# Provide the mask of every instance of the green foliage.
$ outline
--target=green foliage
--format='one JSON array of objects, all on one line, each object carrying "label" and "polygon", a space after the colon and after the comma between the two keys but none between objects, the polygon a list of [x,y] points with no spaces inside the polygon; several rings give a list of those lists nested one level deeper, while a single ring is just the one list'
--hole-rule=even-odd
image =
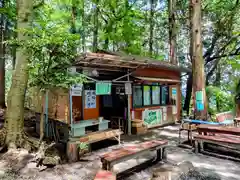
[{"label": "green foliage", "polygon": [[[209,86],[206,88],[206,92],[209,104],[208,105],[208,112],[212,114],[215,114],[221,112],[230,111],[234,109],[234,98],[232,94],[220,89],[221,88],[213,86]],[[216,106],[218,105],[219,107]]]},{"label": "green foliage", "polygon": [[68,24],[64,25],[62,23],[62,19],[64,15],[60,17],[60,15],[53,12],[53,7],[46,5],[37,13],[43,13],[43,15],[37,15],[36,20],[33,25],[33,28],[29,29],[18,29],[18,31],[22,31],[27,34],[31,37],[29,40],[21,42],[14,40],[9,41],[10,44],[20,46],[24,48],[30,55],[29,64],[29,86],[37,86],[42,89],[46,89],[54,87],[58,87],[69,88],[73,84],[79,83],[84,81],[84,78],[80,75],[73,75],[68,73],[67,68],[71,67],[75,60],[76,56],[76,48],[78,47],[80,38],[79,35],[69,33],[69,28],[70,28]]}]

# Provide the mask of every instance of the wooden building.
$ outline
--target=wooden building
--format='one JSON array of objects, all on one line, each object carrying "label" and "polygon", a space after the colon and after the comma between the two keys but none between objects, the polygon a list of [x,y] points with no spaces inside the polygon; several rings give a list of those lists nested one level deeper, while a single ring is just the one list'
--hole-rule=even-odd
[{"label": "wooden building", "polygon": [[[192,71],[190,69],[162,61],[146,58],[102,51],[95,53],[86,53],[78,57],[71,68],[76,75],[83,76],[86,81],[83,85],[77,85],[68,90],[59,89],[49,90],[47,98],[44,98],[43,101],[36,101],[40,104],[45,104],[44,109],[48,119],[55,120],[69,126],[70,130],[70,137],[80,137],[85,135],[89,132],[87,128],[95,123],[98,125],[96,131],[106,130],[114,126],[119,125],[125,133],[131,134],[131,120],[136,119],[144,120],[144,124],[149,128],[176,122],[180,119],[181,101],[181,86],[180,77],[183,72],[187,73]],[[34,110],[39,112],[41,108],[36,108],[36,104]],[[34,98],[38,97],[35,94]]]}]

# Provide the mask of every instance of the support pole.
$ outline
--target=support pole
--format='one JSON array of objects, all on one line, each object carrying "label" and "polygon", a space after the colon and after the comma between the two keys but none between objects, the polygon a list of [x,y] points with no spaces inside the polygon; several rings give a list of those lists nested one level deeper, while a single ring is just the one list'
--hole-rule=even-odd
[{"label": "support pole", "polygon": [[72,110],[72,89],[70,89],[69,94],[69,100],[70,114],[70,121],[71,133],[71,137],[73,134],[73,126],[72,128],[73,124]]},{"label": "support pole", "polygon": [[48,119],[48,90],[46,90],[45,99],[45,129],[46,137],[49,137],[49,127],[48,124],[49,126]]},{"label": "support pole", "polygon": [[[131,96],[132,95],[128,94],[128,135],[131,135],[131,115],[130,111],[131,101]],[[128,75],[128,81],[130,81],[129,74]]]}]

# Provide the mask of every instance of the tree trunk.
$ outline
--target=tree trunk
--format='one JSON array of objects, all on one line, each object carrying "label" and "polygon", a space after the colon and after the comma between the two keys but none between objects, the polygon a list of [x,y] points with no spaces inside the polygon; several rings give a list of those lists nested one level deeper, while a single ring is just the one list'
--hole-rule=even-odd
[{"label": "tree trunk", "polygon": [[[221,82],[221,65],[219,64],[217,65],[216,76],[214,85],[217,87],[220,87],[221,83],[220,80]],[[216,103],[217,111],[220,112],[221,110],[220,111],[220,106],[219,97],[216,98]]]},{"label": "tree trunk", "polygon": [[[28,56],[26,51],[21,47],[17,48],[16,59],[17,61],[15,70],[12,77],[12,82],[8,96],[8,107],[6,112],[6,116],[5,127],[7,131],[6,142],[5,140],[6,145],[12,145],[12,147],[19,147],[23,146],[24,141],[23,137],[24,133],[23,134],[24,122],[24,109],[25,91],[27,87],[28,77]],[[25,29],[30,28],[30,24],[32,15],[33,7],[33,0],[17,0],[17,29]],[[29,39],[29,36],[21,31],[19,31],[17,37],[17,41],[24,41]]]},{"label": "tree trunk", "polygon": [[72,34],[76,34],[76,24],[77,10],[77,6],[76,8],[77,4],[77,1],[76,0],[72,0],[72,17],[71,30]]},{"label": "tree trunk", "polygon": [[[192,8],[192,15],[191,19],[192,27],[191,31],[192,35],[192,40],[191,38],[192,44],[192,51],[193,55],[192,59],[193,65],[193,84],[194,86],[193,91],[195,95],[194,102],[195,106],[195,110],[194,115],[195,113],[195,118],[200,119],[206,119],[207,117],[207,102],[205,87],[205,80],[204,63],[202,50],[201,29],[201,0],[190,0]],[[199,93],[199,97],[196,96],[197,91]]]},{"label": "tree trunk", "polygon": [[82,51],[85,52],[85,1],[83,0],[80,2],[82,3],[81,6],[81,13],[82,17],[81,15],[82,19],[81,17],[82,29],[81,35],[82,41]]},{"label": "tree trunk", "polygon": [[192,91],[192,74],[189,74],[188,77],[187,81],[186,94],[184,105],[183,109],[186,111],[188,117],[189,115],[189,111],[191,99]]},{"label": "tree trunk", "polygon": [[[6,21],[4,14],[1,14],[0,19],[0,108],[5,108],[5,57],[6,47],[4,43],[6,35],[6,25],[5,19]],[[1,5],[3,9],[4,7],[4,0],[2,0],[2,1]]]},{"label": "tree trunk", "polygon": [[150,16],[149,20],[150,24],[149,32],[150,30],[149,43],[149,55],[152,56],[153,52],[153,40],[154,24],[154,14],[155,4],[155,0],[150,0]]},{"label": "tree trunk", "polygon": [[98,17],[99,11],[98,0],[97,0],[94,8],[94,18],[93,16],[94,20],[94,24],[93,37],[93,52],[96,52],[98,47],[98,30],[99,26],[98,28],[99,24]]},{"label": "tree trunk", "polygon": [[170,52],[170,62],[174,64],[177,64],[176,49],[176,37],[177,33],[176,24],[176,0],[168,0],[168,4],[169,18],[169,36]]}]

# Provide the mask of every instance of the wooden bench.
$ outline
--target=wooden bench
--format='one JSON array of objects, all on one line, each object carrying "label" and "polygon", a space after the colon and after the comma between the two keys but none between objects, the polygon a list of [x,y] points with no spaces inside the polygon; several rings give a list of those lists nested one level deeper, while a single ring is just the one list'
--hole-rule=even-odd
[{"label": "wooden bench", "polygon": [[[219,156],[217,157],[222,157],[234,160],[239,160],[239,159],[229,156],[222,155],[218,153],[208,152],[204,150],[204,148],[203,144],[205,143],[209,143],[213,144],[230,149],[235,152],[240,152],[240,137],[239,139],[240,132],[240,128],[233,127],[229,127],[209,125],[199,125],[198,128],[199,135],[194,136],[195,144],[195,153],[201,152],[210,155]],[[200,149],[199,147],[200,144]]]},{"label": "wooden bench", "polygon": [[165,160],[166,160],[166,151],[165,149],[168,143],[168,141],[166,140],[150,140],[152,141],[148,141],[137,144],[136,145],[128,146],[114,150],[111,152],[106,153],[102,156],[101,157],[102,167],[104,170],[108,170],[112,171],[113,166],[118,163],[129,160],[142,155],[147,154],[151,151],[155,151],[156,149],[156,156],[157,154],[156,161]]},{"label": "wooden bench", "polygon": [[81,137],[75,138],[69,138],[69,140],[67,144],[67,155],[69,162],[74,162],[78,161],[79,157],[79,145],[82,143],[88,145],[88,151],[91,151],[91,149],[90,145],[93,143],[98,142],[104,140],[113,138],[117,140],[120,145],[120,137],[123,133],[121,130],[117,129],[108,129],[108,130],[93,132]]}]

